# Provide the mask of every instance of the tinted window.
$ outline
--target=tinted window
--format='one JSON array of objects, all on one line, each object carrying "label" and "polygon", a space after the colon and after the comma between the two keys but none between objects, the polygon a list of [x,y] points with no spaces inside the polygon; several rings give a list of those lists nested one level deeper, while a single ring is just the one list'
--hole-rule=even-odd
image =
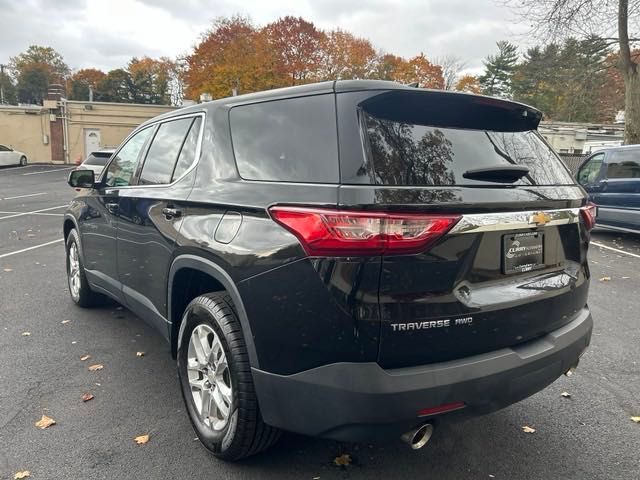
[{"label": "tinted window", "polygon": [[0,152],[3,151],[10,151],[10,149],[9,148],[4,146],[5,145],[0,145]]},{"label": "tinted window", "polygon": [[193,121],[192,117],[161,123],[153,139],[147,154],[140,177],[139,184],[170,184],[173,171],[179,154],[190,126]]},{"label": "tinted window", "polygon": [[105,166],[108,161],[111,155],[111,154],[92,153],[83,163],[85,165],[90,165]]},{"label": "tinted window", "polygon": [[487,181],[467,179],[462,176],[468,170],[473,169],[514,165],[521,165],[529,168],[529,174],[512,184],[519,185],[547,185],[574,184],[573,180],[562,163],[535,130],[519,131],[497,131],[438,127],[375,117],[365,112],[364,120],[368,143],[367,148],[372,165],[372,181],[377,184],[392,185],[468,185],[487,184]]},{"label": "tinted window", "polygon": [[600,154],[595,155],[584,164],[580,169],[577,176],[578,182],[582,185],[587,185],[595,183],[601,168],[602,162],[603,164],[604,154],[600,152]]},{"label": "tinted window", "polygon": [[154,128],[149,127],[142,130],[129,139],[125,145],[121,148],[116,156],[110,163],[105,176],[105,185],[115,187],[131,185],[131,180],[135,172],[141,152]]},{"label": "tinted window", "polygon": [[607,161],[607,170],[606,177],[610,179],[619,178],[640,178],[640,149],[631,149],[627,150],[620,150],[611,152]]},{"label": "tinted window", "polygon": [[197,150],[200,128],[202,121],[202,117],[197,117],[192,124],[181,151],[178,157],[178,159],[171,181],[178,179],[195,161],[196,159],[195,155]]},{"label": "tinted window", "polygon": [[338,166],[335,109],[333,95],[316,96],[275,101],[236,107],[231,110],[230,117],[234,151],[240,175],[246,179],[259,180],[328,183],[337,182],[339,177]]}]

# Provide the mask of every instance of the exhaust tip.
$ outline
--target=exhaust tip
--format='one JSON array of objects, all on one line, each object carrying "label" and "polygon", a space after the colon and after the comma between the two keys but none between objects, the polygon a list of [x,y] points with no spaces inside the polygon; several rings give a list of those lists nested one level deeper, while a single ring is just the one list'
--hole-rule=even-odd
[{"label": "exhaust tip", "polygon": [[431,437],[434,429],[432,424],[426,423],[414,429],[407,432],[400,437],[406,443],[414,450],[420,449],[427,444]]}]

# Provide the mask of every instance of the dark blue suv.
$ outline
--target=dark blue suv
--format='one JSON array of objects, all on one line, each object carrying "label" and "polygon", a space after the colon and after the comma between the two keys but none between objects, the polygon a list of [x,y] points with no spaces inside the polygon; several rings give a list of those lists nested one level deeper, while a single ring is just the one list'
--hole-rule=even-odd
[{"label": "dark blue suv", "polygon": [[640,144],[608,149],[594,153],[582,163],[577,174],[577,179],[587,192],[592,202],[597,205],[597,225],[612,229],[640,233]]}]

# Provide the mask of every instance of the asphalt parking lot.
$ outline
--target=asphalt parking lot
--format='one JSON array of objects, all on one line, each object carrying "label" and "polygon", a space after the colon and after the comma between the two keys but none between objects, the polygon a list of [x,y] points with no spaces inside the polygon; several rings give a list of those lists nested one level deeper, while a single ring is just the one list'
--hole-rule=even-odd
[{"label": "asphalt parking lot", "polygon": [[[68,167],[32,165],[27,167],[0,169],[0,478],[12,478],[15,472],[29,470],[33,479],[164,478],[266,478],[326,479],[330,478],[547,479],[640,479],[640,426],[629,419],[640,414],[640,236],[597,231],[590,252],[592,275],[590,304],[595,322],[592,344],[573,377],[563,377],[537,395],[499,412],[455,425],[441,425],[428,446],[415,453],[399,441],[385,445],[344,444],[286,434],[275,448],[237,465],[218,462],[196,441],[180,397],[175,368],[166,343],[153,330],[129,312],[115,304],[93,310],[80,310],[68,299],[61,228],[65,205],[75,193],[66,184]],[[344,469],[333,466],[333,459],[341,453],[351,454],[354,463]],[[58,423],[43,431],[33,425],[44,413]],[[151,434],[148,444],[136,445],[134,436]],[[95,397],[84,404],[80,398],[87,391]],[[101,363],[105,368],[91,373],[88,366]],[[524,425],[534,428],[536,433],[523,433]],[[571,398],[560,396],[569,391]]]}]

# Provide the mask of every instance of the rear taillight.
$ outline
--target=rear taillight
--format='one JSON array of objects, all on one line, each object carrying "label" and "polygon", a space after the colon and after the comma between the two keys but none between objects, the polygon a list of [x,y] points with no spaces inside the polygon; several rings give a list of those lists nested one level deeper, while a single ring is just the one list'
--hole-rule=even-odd
[{"label": "rear taillight", "polygon": [[398,214],[394,213],[345,211],[335,210],[276,206],[269,209],[272,219],[290,231],[298,238],[308,255],[313,256],[338,256],[397,255],[422,252],[453,227],[461,216],[454,215]]},{"label": "rear taillight", "polygon": [[580,209],[581,215],[583,219],[587,231],[590,231],[595,226],[596,218],[596,205],[590,202]]}]

